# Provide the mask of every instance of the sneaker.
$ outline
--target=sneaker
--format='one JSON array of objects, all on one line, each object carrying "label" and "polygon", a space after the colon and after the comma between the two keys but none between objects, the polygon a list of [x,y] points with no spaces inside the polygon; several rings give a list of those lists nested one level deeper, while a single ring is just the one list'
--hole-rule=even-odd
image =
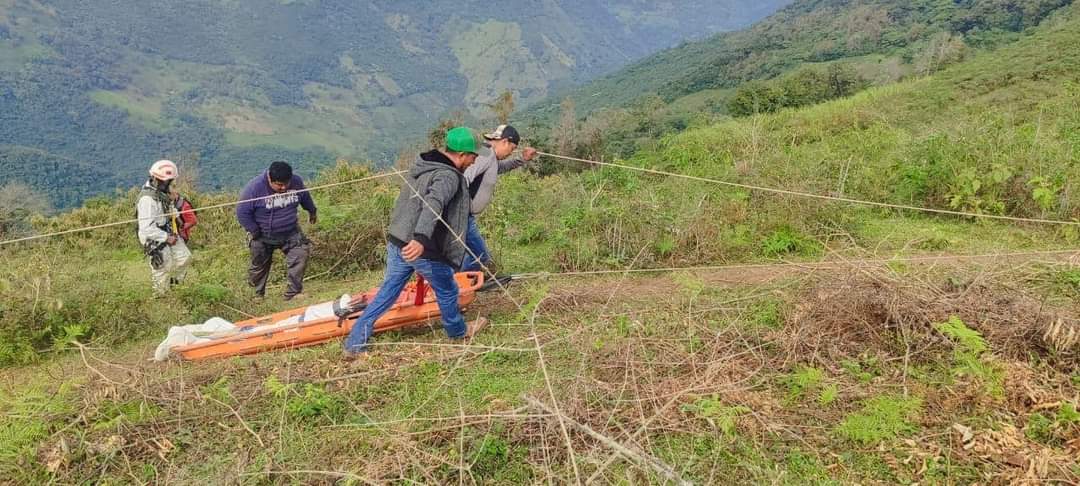
[{"label": "sneaker", "polygon": [[496,274],[493,278],[486,275],[484,283],[475,291],[480,292],[485,292],[499,290],[509,285],[513,280],[513,275],[500,275]]},{"label": "sneaker", "polygon": [[303,300],[307,298],[306,294],[301,292],[301,293],[296,294],[292,295],[284,295],[283,298],[284,301],[291,301],[295,299],[299,300]]},{"label": "sneaker", "polygon": [[463,337],[464,340],[471,340],[473,337],[487,326],[489,322],[487,318],[483,317],[480,317],[475,320],[471,322],[467,323],[467,329],[465,334]]},{"label": "sneaker", "polygon": [[343,350],[342,360],[347,363],[352,363],[365,360],[369,358],[369,352],[365,351],[353,352],[354,351]]}]

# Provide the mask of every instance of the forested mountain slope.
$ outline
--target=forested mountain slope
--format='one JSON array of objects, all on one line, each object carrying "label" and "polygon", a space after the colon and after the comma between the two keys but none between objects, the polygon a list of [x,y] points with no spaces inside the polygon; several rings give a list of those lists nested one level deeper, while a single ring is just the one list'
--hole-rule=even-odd
[{"label": "forested mountain slope", "polygon": [[929,50],[941,49],[943,42],[954,38],[966,46],[976,48],[990,47],[1016,39],[1018,34],[1036,25],[1060,7],[1071,4],[1071,0],[817,0],[798,0],[747,29],[714,35],[710,38],[663,51],[583,86],[560,94],[528,111],[531,115],[551,119],[557,115],[561,100],[568,95],[574,102],[580,116],[604,108],[630,107],[647,95],[659,95],[667,103],[705,90],[735,88],[748,81],[769,79],[805,65],[843,60],[869,61],[879,65],[867,70],[892,82],[911,70]]},{"label": "forested mountain slope", "polygon": [[[683,40],[744,26],[784,4],[785,0],[757,2],[683,0],[658,4],[633,0],[542,1],[456,2],[309,0],[161,1],[0,0],[0,136],[5,165],[0,168],[0,184],[20,179],[51,195],[55,206],[68,207],[90,194],[136,183],[146,163],[166,155],[200,169],[201,182],[208,188],[238,185],[272,158],[286,158],[306,167],[325,165],[339,155],[385,162],[406,143],[415,140],[446,114],[460,109],[475,117],[491,116],[487,104],[509,89],[521,104],[539,100],[558,87],[580,82]],[[79,193],[66,192],[58,173],[33,168],[57,157],[103,173]]]}]

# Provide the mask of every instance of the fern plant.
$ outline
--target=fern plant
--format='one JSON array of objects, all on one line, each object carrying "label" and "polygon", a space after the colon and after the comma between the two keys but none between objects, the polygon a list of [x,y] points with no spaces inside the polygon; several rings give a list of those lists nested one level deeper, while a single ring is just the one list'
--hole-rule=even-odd
[{"label": "fern plant", "polygon": [[735,435],[738,417],[751,412],[749,408],[741,405],[735,406],[725,405],[719,397],[715,395],[700,399],[691,404],[682,405],[682,411],[698,416],[720,431],[724,436],[731,437]]},{"label": "fern plant", "polygon": [[922,411],[922,400],[917,397],[891,396],[879,396],[866,401],[862,409],[846,417],[836,430],[839,435],[848,440],[865,445],[870,445],[914,432],[918,428],[913,421]]},{"label": "fern plant", "polygon": [[1004,395],[1003,374],[995,362],[986,356],[989,346],[982,334],[972,329],[957,317],[953,315],[947,322],[935,324],[934,328],[954,342],[953,360],[954,364],[953,374],[959,376],[970,376],[976,378],[985,384],[990,395],[999,398]]}]

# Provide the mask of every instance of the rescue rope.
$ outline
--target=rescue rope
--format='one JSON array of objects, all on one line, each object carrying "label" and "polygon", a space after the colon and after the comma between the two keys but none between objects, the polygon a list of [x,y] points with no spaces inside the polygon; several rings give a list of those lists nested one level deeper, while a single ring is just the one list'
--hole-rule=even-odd
[{"label": "rescue rope", "polygon": [[[732,182],[709,178],[609,162],[598,161],[537,151],[538,155],[606,167],[611,167],[651,174],[717,184],[755,191],[799,197],[834,201],[860,205],[966,217],[1029,223],[1080,226],[1080,221],[1069,221],[987,214],[905,205],[819,194]],[[134,223],[150,218],[133,219],[19,238],[0,242],[0,247],[23,242],[89,231]],[[306,188],[295,193],[309,192],[397,175],[406,173],[400,170],[357,179]],[[226,207],[273,198],[278,195],[272,195],[197,208],[189,212],[197,212]],[[182,213],[178,211],[163,215],[169,217],[178,216]]]},{"label": "rescue rope", "polygon": [[[25,237],[0,242],[0,247],[17,243],[89,231],[134,223],[144,220],[156,219],[151,217],[138,218],[55,232]],[[396,171],[345,181],[315,186],[291,192],[290,194],[306,193],[325,189],[367,181],[403,174],[406,171]],[[224,203],[182,211],[167,213],[161,216],[168,217],[173,217],[190,212],[197,212],[226,207],[278,197],[281,194],[272,194],[272,195]]]},{"label": "rescue rope", "polygon": [[658,273],[667,273],[685,271],[729,270],[767,269],[796,267],[813,268],[849,268],[859,265],[879,265],[891,263],[915,263],[961,261],[988,259],[1004,259],[1020,257],[1063,255],[1075,255],[1080,257],[1080,249],[1070,249],[1068,250],[1057,250],[988,254],[958,255],[924,256],[871,259],[856,259],[837,261],[807,262],[791,262],[760,264],[743,264],[672,267],[638,269],[582,271],[560,272],[537,272],[512,274],[513,279],[518,280],[572,276],[587,276],[621,274]]},{"label": "rescue rope", "polygon": [[609,162],[596,161],[542,152],[537,151],[538,155],[590,164],[598,166],[612,167],[652,174],[711,183],[755,191],[800,197],[835,201],[861,205],[958,216],[1032,223],[1080,226],[1080,221],[1068,221],[985,214],[896,204],[874,201],[780,189],[733,182],[639,167]]}]

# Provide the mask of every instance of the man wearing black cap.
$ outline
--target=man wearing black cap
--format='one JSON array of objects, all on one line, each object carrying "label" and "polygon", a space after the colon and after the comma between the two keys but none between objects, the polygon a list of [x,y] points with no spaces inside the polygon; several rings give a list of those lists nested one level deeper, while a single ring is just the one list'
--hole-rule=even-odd
[{"label": "man wearing black cap", "polygon": [[492,132],[484,135],[488,149],[483,151],[472,166],[467,169],[464,174],[469,186],[469,193],[471,197],[471,203],[466,240],[468,251],[462,266],[462,271],[478,271],[490,261],[490,256],[476,223],[476,217],[485,210],[492,199],[499,174],[505,173],[521,167],[536,157],[536,150],[530,146],[523,149],[522,159],[506,160],[519,145],[521,138],[516,129],[509,125],[501,125]]}]

